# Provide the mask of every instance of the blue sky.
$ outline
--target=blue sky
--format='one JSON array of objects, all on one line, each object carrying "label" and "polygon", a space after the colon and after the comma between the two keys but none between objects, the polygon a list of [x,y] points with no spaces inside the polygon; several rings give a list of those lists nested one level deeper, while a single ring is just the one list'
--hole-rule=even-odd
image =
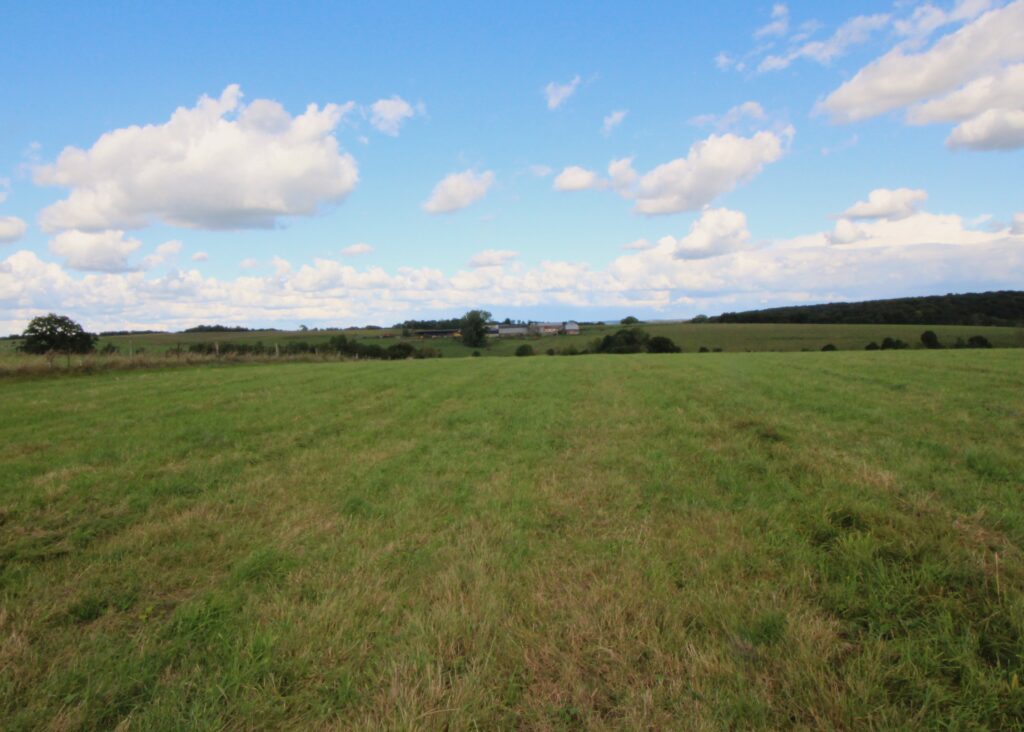
[{"label": "blue sky", "polygon": [[606,319],[625,315],[666,318],[791,303],[1022,287],[1024,278],[1024,1],[953,0],[929,3],[719,3],[698,8],[676,3],[507,4],[406,3],[348,8],[331,3],[0,3],[4,39],[0,60],[0,331],[16,332],[36,313],[71,313],[91,328],[178,327],[212,321],[275,326],[384,323],[486,307],[500,317]]}]

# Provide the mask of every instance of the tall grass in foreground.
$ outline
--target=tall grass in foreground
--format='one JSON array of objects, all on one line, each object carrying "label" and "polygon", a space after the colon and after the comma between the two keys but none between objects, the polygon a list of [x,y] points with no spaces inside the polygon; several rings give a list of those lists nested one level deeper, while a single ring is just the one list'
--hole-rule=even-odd
[{"label": "tall grass in foreground", "polygon": [[1024,722],[1024,572],[1020,550],[1024,542],[1024,351],[635,356],[258,365],[242,369],[143,370],[70,379],[0,380],[0,461],[0,718],[8,729],[354,728],[483,729],[1019,728]]}]

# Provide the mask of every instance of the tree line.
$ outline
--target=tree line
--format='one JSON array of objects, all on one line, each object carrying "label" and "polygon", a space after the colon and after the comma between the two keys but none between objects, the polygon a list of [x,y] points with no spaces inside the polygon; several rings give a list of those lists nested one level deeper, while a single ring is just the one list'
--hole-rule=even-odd
[{"label": "tree line", "polygon": [[704,322],[741,323],[869,324],[975,325],[980,326],[1013,326],[1024,325],[1024,291],[996,291],[980,293],[972,293],[813,305],[790,306],[739,312],[729,312],[708,318],[700,318]]}]

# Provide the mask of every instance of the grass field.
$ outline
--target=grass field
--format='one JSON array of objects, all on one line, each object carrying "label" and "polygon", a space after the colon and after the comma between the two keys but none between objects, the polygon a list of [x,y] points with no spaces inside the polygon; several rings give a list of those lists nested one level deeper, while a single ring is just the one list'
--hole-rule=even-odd
[{"label": "grass field", "polygon": [[[702,347],[730,352],[819,350],[830,343],[842,350],[862,350],[871,340],[880,343],[886,337],[903,340],[915,347],[921,347],[920,336],[924,330],[934,330],[943,344],[952,346],[959,337],[965,341],[973,335],[984,335],[996,347],[1024,347],[1024,328],[971,326],[774,324],[654,323],[638,325],[653,336],[659,335],[669,337],[686,352],[696,352]],[[160,354],[177,347],[187,348],[192,343],[261,343],[271,348],[276,344],[282,347],[291,342],[302,341],[312,344],[325,343],[332,335],[343,334],[350,339],[387,346],[401,341],[437,349],[445,357],[468,357],[475,351],[450,338],[424,339],[401,337],[401,331],[394,329],[368,330],[350,331],[256,331],[237,333],[169,333],[102,337],[97,347],[112,343],[125,356],[143,349],[147,354]],[[615,325],[586,325],[579,336],[549,336],[541,338],[490,338],[488,348],[479,349],[482,356],[512,356],[516,348],[525,342],[531,344],[539,354],[552,347],[557,351],[571,346],[579,350],[587,349],[593,340],[614,332],[625,326]],[[0,344],[0,356],[11,354],[18,342],[4,339]]]},{"label": "grass field", "polygon": [[0,381],[0,718],[4,729],[417,729],[1020,728],[1024,723],[1024,502],[1024,350],[610,356],[217,366]]}]

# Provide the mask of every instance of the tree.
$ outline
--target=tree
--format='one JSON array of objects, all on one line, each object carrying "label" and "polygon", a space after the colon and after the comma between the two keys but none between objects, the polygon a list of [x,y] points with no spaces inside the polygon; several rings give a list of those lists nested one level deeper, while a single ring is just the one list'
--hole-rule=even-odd
[{"label": "tree", "polygon": [[985,336],[979,335],[975,335],[968,338],[967,345],[970,348],[992,348],[992,344]]},{"label": "tree", "polygon": [[522,344],[517,348],[515,352],[515,356],[520,357],[533,356],[535,352],[533,348],[530,344]]},{"label": "tree", "polygon": [[487,341],[486,330],[487,323],[491,317],[491,313],[483,310],[470,310],[460,320],[459,325],[463,344],[469,347],[476,348],[486,346]]},{"label": "tree", "polygon": [[36,354],[63,353],[69,357],[74,353],[87,353],[93,350],[98,337],[94,334],[86,332],[79,324],[67,317],[51,313],[45,316],[40,316],[32,319],[21,336],[23,340],[21,348],[24,352]]},{"label": "tree", "polygon": [[709,320],[708,316],[704,314],[699,314],[691,318],[691,323],[707,323]]},{"label": "tree", "polygon": [[641,322],[639,319],[634,316],[627,316],[620,321],[620,324],[625,325],[632,325],[637,324]]},{"label": "tree", "polygon": [[674,343],[670,338],[663,336],[655,336],[650,338],[647,344],[647,349],[649,353],[677,353],[681,352],[681,348]]},{"label": "tree", "polygon": [[936,333],[928,329],[921,334],[920,339],[924,346],[929,349],[937,349],[942,348]]}]

